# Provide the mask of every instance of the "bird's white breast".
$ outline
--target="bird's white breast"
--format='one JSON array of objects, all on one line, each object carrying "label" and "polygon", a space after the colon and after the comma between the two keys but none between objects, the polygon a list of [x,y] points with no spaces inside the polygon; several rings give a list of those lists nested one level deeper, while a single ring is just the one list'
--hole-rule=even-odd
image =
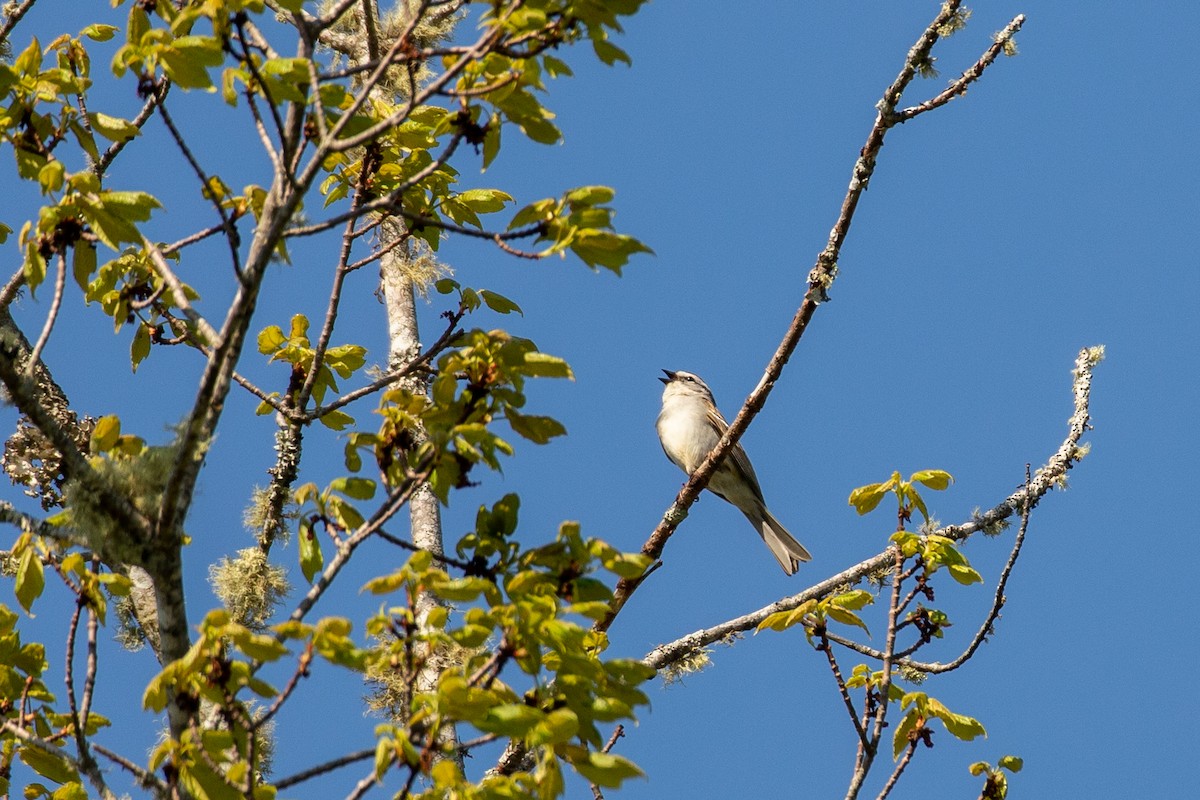
[{"label": "bird's white breast", "polygon": [[708,422],[706,405],[702,399],[693,395],[682,395],[671,392],[670,387],[664,392],[663,407],[656,423],[658,435],[668,457],[686,472],[692,473],[720,438]]}]

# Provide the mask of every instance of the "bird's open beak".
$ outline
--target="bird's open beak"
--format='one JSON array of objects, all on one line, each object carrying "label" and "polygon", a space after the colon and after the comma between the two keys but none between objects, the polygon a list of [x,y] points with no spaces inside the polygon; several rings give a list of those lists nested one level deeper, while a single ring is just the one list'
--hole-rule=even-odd
[{"label": "bird's open beak", "polygon": [[663,369],[665,370],[660,370],[668,377],[664,378],[659,378],[659,380],[666,384],[670,383],[675,377],[676,373],[670,371]]}]

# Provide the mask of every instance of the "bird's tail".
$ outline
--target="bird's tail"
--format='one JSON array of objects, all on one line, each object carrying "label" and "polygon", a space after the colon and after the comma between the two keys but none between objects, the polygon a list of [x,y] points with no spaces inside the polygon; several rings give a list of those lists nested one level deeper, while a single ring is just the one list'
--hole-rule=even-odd
[{"label": "bird's tail", "polygon": [[795,574],[800,562],[810,561],[812,557],[808,550],[787,531],[783,526],[766,508],[762,507],[761,520],[752,520],[758,528],[763,539],[787,575]]}]

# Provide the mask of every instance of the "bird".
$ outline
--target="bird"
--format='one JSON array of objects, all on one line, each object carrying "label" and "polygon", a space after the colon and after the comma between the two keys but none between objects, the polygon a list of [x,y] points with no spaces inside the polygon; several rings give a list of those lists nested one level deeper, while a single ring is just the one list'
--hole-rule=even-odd
[{"label": "bird", "polygon": [[[666,456],[690,476],[716,445],[729,426],[717,407],[712,392],[699,376],[685,371],[664,371],[662,408],[655,422],[658,436]],[[740,510],[755,528],[787,575],[794,575],[801,562],[811,561],[811,555],[768,510],[755,472],[743,447],[738,442],[727,454],[710,479],[707,489]]]}]

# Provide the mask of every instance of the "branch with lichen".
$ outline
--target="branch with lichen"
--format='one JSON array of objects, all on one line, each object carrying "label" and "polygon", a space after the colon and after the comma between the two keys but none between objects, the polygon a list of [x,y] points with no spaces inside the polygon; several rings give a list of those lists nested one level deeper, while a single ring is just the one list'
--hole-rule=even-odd
[{"label": "branch with lichen", "polygon": [[[1065,486],[1067,473],[1087,452],[1087,447],[1079,442],[1089,428],[1089,405],[1093,371],[1104,357],[1104,346],[1082,348],[1076,359],[1073,374],[1074,411],[1069,420],[1067,436],[1041,469],[1036,472],[1027,484],[990,509],[961,524],[939,528],[934,533],[960,542],[979,532],[997,532],[1013,514],[1021,514],[1025,508],[1033,509],[1052,488]],[[887,570],[894,556],[890,548],[832,576],[800,592],[742,616],[699,630],[653,649],[642,659],[645,664],[659,670],[669,669],[673,665],[693,661],[709,645],[754,628],[770,614],[793,609],[810,600],[818,600]]]}]

